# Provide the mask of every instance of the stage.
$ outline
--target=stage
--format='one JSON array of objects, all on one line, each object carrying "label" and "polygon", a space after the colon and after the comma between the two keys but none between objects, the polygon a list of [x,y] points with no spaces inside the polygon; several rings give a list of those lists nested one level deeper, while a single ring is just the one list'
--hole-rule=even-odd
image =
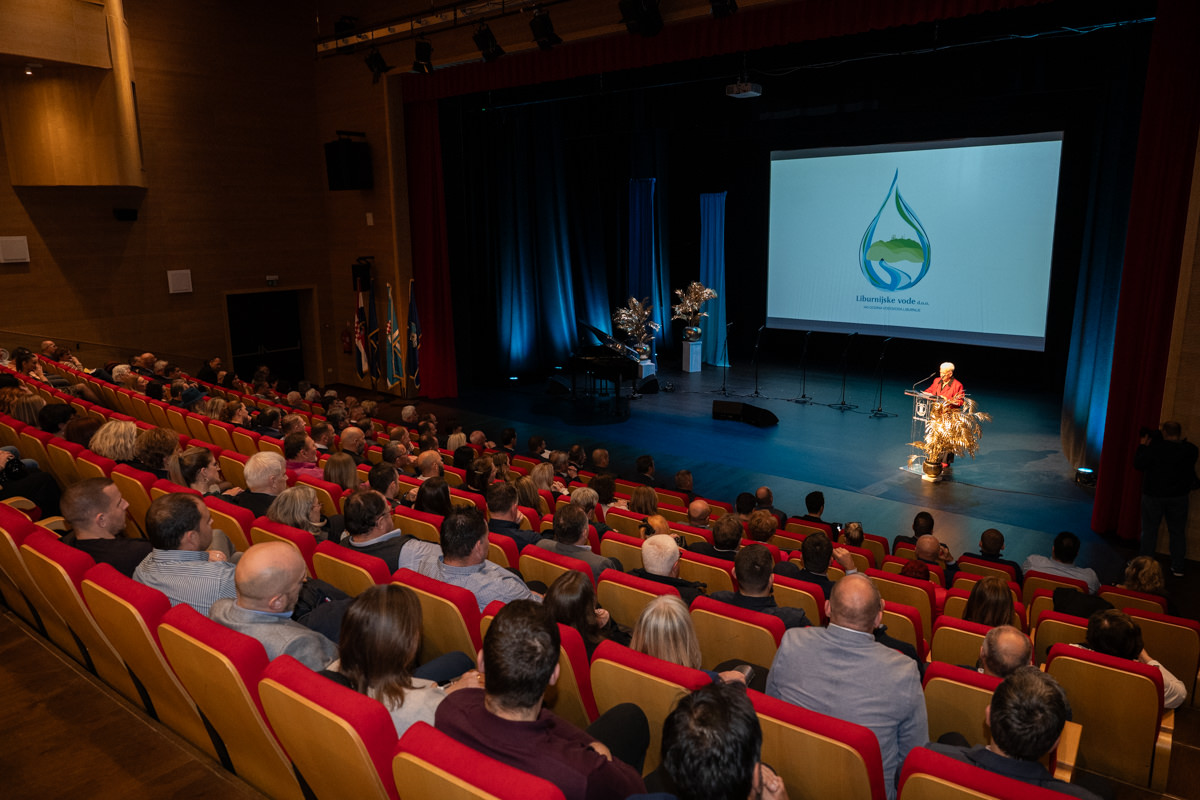
[{"label": "stage", "polygon": [[[848,374],[844,401],[858,408],[842,411],[828,406],[842,401],[842,375],[828,370],[808,370],[804,389],[812,404],[800,404],[802,374],[793,364],[765,363],[759,369],[757,398],[753,365],[730,367],[722,393],[722,370],[707,364],[699,373],[685,373],[667,356],[658,363],[659,392],[628,400],[628,416],[614,416],[603,402],[598,410],[561,393],[562,382],[510,383],[501,387],[464,392],[458,399],[420,404],[438,414],[439,426],[455,418],[468,430],[481,428],[494,438],[507,424],[517,428],[519,451],[531,434],[543,434],[551,448],[564,450],[574,443],[609,449],[615,470],[630,474],[638,454],[654,454],[658,479],[669,484],[677,469],[692,469],[697,493],[726,501],[764,484],[773,489],[777,507],[792,515],[804,514],[804,495],[818,488],[826,494],[826,519],[842,522],[859,520],[867,532],[891,537],[909,530],[915,512],[928,509],[935,517],[937,534],[956,554],[976,551],[980,531],[993,526],[1006,534],[1005,557],[1020,561],[1033,552],[1049,555],[1052,538],[1061,530],[1073,530],[1084,542],[1078,563],[1095,568],[1103,581],[1116,578],[1131,552],[1090,532],[1092,495],[1074,483],[1074,470],[1060,450],[1061,398],[1020,392],[971,379],[972,369],[962,364],[958,373],[968,393],[994,420],[984,424],[977,458],[958,457],[944,480],[933,484],[904,469],[910,455],[911,399],[903,394],[920,375],[884,375],[882,409],[898,416],[875,418],[878,379],[870,374]],[[712,418],[712,401],[725,399],[752,404],[776,414],[780,424],[767,428]]]}]

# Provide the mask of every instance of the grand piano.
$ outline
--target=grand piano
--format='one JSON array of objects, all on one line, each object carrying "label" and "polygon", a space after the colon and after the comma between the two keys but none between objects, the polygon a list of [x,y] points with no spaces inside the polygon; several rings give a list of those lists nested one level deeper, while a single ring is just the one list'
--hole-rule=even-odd
[{"label": "grand piano", "polygon": [[[572,395],[577,399],[589,399],[593,401],[611,397],[615,400],[614,406],[616,413],[620,414],[619,404],[622,398],[622,382],[628,380],[636,395],[636,383],[638,376],[639,358],[636,351],[620,342],[607,333],[578,319],[581,345],[571,356],[569,364]],[[599,344],[583,344],[584,340],[594,336]]]}]

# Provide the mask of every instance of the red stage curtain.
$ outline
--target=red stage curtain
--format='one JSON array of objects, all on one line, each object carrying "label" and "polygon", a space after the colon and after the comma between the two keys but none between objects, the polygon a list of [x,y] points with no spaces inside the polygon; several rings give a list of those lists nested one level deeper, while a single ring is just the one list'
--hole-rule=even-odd
[{"label": "red stage curtain", "polygon": [[1151,47],[1141,119],[1116,329],[1107,415],[1092,522],[1093,530],[1132,539],[1140,536],[1140,475],[1131,466],[1140,426],[1159,426],[1191,178],[1200,121],[1200,72],[1195,63],[1195,43],[1200,40],[1200,4],[1192,0],[1160,0]]},{"label": "red stage curtain", "polygon": [[429,100],[418,103],[406,103],[405,108],[409,198],[415,290],[422,330],[420,359],[421,395],[432,398],[457,396],[456,358],[449,273],[439,120],[436,101]]}]

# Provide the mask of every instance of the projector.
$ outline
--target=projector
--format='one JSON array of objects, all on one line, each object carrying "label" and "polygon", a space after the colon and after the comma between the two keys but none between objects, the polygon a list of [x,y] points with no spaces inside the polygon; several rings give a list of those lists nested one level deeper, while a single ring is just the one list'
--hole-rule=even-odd
[{"label": "projector", "polygon": [[726,90],[726,96],[741,99],[759,97],[762,93],[762,86],[756,83],[746,82],[738,82],[727,85]]}]

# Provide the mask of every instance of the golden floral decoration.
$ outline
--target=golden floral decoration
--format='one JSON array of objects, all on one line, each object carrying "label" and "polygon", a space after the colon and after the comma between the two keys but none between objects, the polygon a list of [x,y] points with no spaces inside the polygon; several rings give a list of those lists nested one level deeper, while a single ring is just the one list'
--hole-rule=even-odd
[{"label": "golden floral decoration", "polygon": [[630,297],[626,305],[617,308],[612,317],[615,327],[625,333],[632,345],[648,345],[661,326],[650,319],[654,307],[649,304],[649,299],[639,300],[635,297]]},{"label": "golden floral decoration", "polygon": [[927,421],[924,441],[911,442],[910,445],[925,451],[926,460],[939,458],[941,454],[952,452],[958,455],[969,455],[974,459],[982,432],[981,422],[991,422],[992,418],[989,414],[977,411],[977,404],[975,400],[966,398],[961,409],[946,408],[942,413],[933,413]]},{"label": "golden floral decoration", "polygon": [[707,313],[700,310],[704,303],[718,297],[716,292],[706,287],[698,281],[692,281],[686,290],[678,289],[674,292],[679,302],[673,306],[673,313],[672,320],[680,319],[685,320],[692,326],[698,325],[700,317],[707,316]]}]

